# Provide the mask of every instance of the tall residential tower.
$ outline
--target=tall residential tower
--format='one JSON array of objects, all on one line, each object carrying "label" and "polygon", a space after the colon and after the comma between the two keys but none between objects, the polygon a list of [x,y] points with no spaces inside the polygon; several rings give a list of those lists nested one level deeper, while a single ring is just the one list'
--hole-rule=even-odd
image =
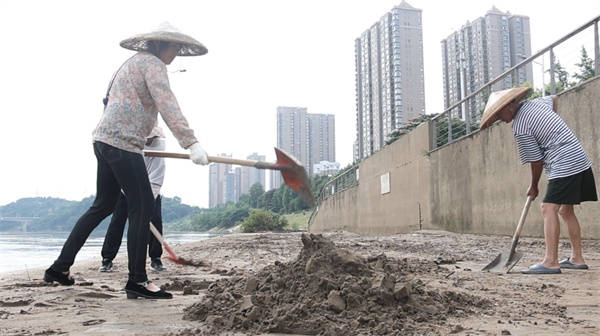
[{"label": "tall residential tower", "polygon": [[357,133],[354,151],[354,161],[359,160],[382,148],[388,135],[408,121],[425,113],[423,51],[421,11],[404,2],[395,7],[355,40],[355,63],[357,118]]},{"label": "tall residential tower", "polygon": [[[483,16],[472,22],[468,22],[460,29],[441,41],[442,47],[444,98],[444,107],[448,108],[472,93],[488,82],[531,55],[529,20],[528,16],[505,14],[494,7]],[[495,91],[519,85],[529,81],[533,85],[532,74],[532,65],[530,64],[519,70],[516,77],[508,76],[503,80],[497,83],[491,88]],[[471,121],[478,121],[486,102],[484,95],[479,95],[456,115],[464,120],[466,116],[470,116]]]},{"label": "tall residential tower", "polygon": [[[335,117],[331,114],[311,114],[307,113],[307,108],[303,107],[277,107],[277,147],[282,149],[296,158],[306,169],[308,174],[312,175],[313,165],[322,161],[335,162]],[[271,189],[279,188],[282,184],[281,174],[277,171],[272,171],[270,181]]]}]

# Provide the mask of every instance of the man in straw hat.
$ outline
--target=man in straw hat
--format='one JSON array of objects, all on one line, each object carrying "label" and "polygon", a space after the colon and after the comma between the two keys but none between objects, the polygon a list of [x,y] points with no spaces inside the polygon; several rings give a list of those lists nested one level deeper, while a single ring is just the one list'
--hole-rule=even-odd
[{"label": "man in straw hat", "polygon": [[[526,194],[534,200],[538,195],[538,183],[543,167],[546,173],[548,181],[547,191],[540,208],[544,219],[544,231],[546,247],[545,257],[542,262],[532,265],[523,274],[552,274],[561,273],[561,268],[574,269],[588,269],[582,254],[580,226],[574,211],[573,205],[586,201],[596,201],[597,197],[594,178],[591,167],[591,162],[577,138],[556,112],[556,96],[541,97],[527,102],[521,102],[530,92],[531,88],[521,87],[491,93],[481,120],[481,129],[488,127],[498,119],[507,123],[513,121],[512,127],[518,150],[521,164],[530,163],[531,169],[531,183]],[[560,214],[567,226],[572,248],[570,258],[558,262],[558,248],[560,225],[558,213]]]},{"label": "man in straw hat", "polygon": [[93,229],[105,218],[112,213],[122,189],[127,199],[129,223],[128,236],[128,258],[129,278],[125,287],[128,298],[144,298],[169,299],[173,296],[148,281],[145,268],[149,231],[149,222],[153,214],[154,202],[152,191],[142,153],[146,139],[156,123],[159,113],[182,147],[190,150],[190,157],[194,163],[204,165],[208,163],[206,152],[200,145],[182,113],[169,85],[166,65],[170,64],[176,56],[196,56],[205,54],[207,50],[201,43],[189,36],[181,33],[168,24],[164,24],[155,31],[131,37],[119,43],[122,47],[138,52],[126,61],[117,71],[112,80],[105,101],[105,110],[93,134],[93,149],[98,162],[96,197],[92,206],[80,217],[66,241],[58,258],[45,272],[44,280],[50,282],[55,281],[63,285],[73,285],[74,281],[69,272],[77,254]]}]

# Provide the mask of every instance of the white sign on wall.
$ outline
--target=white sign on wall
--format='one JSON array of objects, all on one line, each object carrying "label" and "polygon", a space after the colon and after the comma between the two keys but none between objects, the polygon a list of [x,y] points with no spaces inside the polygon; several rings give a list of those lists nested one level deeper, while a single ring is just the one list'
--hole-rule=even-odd
[{"label": "white sign on wall", "polygon": [[390,173],[388,172],[380,176],[381,188],[381,192],[380,192],[382,195],[391,192],[390,181]]}]

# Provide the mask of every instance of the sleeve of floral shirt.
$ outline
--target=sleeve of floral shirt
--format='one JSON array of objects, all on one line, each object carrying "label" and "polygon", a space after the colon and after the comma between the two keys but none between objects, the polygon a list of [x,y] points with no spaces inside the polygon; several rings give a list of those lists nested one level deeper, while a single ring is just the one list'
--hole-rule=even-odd
[{"label": "sleeve of floral shirt", "polygon": [[185,149],[197,141],[191,128],[190,128],[186,119],[182,113],[175,97],[170,88],[166,67],[158,58],[156,62],[150,62],[149,67],[144,75],[146,84],[159,112],[166,124],[180,144]]}]

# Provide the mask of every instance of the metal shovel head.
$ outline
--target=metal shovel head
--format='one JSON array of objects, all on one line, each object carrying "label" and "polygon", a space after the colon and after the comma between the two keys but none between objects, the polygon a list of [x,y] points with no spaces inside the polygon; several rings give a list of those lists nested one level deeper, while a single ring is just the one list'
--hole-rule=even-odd
[{"label": "metal shovel head", "polygon": [[485,271],[497,273],[509,273],[512,268],[517,264],[522,257],[522,254],[518,252],[512,252],[514,253],[507,252],[509,253],[502,253],[496,256],[494,260],[482,269],[482,271]]},{"label": "metal shovel head", "polygon": [[287,185],[299,194],[307,203],[311,207],[315,205],[314,197],[311,190],[311,184],[304,168],[294,157],[280,149],[276,148],[275,149],[277,160],[277,165],[281,167],[280,170],[285,184]]}]

